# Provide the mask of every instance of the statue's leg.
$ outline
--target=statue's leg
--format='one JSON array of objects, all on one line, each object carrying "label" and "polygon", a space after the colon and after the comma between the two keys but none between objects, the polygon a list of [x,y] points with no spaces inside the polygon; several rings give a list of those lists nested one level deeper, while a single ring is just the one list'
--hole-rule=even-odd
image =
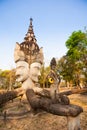
[{"label": "statue's leg", "polygon": [[75,105],[70,104],[68,105],[63,105],[59,103],[58,104],[54,104],[51,99],[44,97],[40,97],[34,93],[35,92],[31,89],[28,89],[26,92],[26,94],[28,101],[33,109],[36,111],[36,110],[41,109],[47,112],[54,114],[55,115],[64,116],[68,117],[67,118],[68,123],[67,121],[68,130],[80,130],[80,118],[79,116],[82,111],[83,113],[83,111],[82,107]]},{"label": "statue's leg", "polygon": [[67,119],[67,128],[68,126],[67,130],[80,130],[81,126],[80,128],[80,116],[79,115],[75,117],[68,116]]}]

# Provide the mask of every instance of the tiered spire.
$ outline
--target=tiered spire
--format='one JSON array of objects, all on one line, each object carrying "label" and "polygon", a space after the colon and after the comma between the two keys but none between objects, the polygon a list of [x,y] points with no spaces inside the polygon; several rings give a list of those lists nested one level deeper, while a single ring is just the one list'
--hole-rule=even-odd
[{"label": "tiered spire", "polygon": [[36,39],[34,33],[32,23],[33,19],[31,17],[30,19],[30,23],[28,31],[24,39],[24,42],[21,43],[21,48],[24,52],[25,51],[26,54],[29,55],[33,55],[37,53],[38,53],[39,49],[39,47],[37,43],[36,44]]},{"label": "tiered spire", "polygon": [[14,57],[15,57],[15,62],[17,62],[19,60],[23,60],[29,63],[30,64],[34,62],[38,62],[43,63],[43,57],[44,59],[43,54],[43,50],[41,47],[40,49],[37,43],[36,44],[36,39],[34,33],[32,23],[32,18],[30,18],[30,23],[28,31],[25,37],[23,42],[19,44],[18,41],[16,45]]},{"label": "tiered spire", "polygon": [[37,40],[36,39],[34,34],[32,22],[33,20],[34,19],[30,18],[30,23],[28,31],[24,39],[26,40],[24,41],[32,41],[36,43]]}]

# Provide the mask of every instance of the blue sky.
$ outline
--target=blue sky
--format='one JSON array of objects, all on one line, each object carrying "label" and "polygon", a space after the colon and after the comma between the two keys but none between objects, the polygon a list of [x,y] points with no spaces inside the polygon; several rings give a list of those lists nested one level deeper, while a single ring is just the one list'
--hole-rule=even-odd
[{"label": "blue sky", "polygon": [[33,19],[33,27],[34,31],[39,47],[43,47],[44,56],[44,60],[46,64],[50,64],[49,63],[53,56],[54,57],[59,59],[61,57],[66,54],[67,49],[65,45],[66,40],[67,40],[74,30],[75,31],[81,30],[84,31],[84,30],[85,25],[87,28],[87,0],[0,0],[0,69],[11,69],[15,67],[14,58],[14,50],[16,42],[20,42],[19,43],[23,42],[25,35],[27,32],[29,26],[30,18],[31,16]]}]

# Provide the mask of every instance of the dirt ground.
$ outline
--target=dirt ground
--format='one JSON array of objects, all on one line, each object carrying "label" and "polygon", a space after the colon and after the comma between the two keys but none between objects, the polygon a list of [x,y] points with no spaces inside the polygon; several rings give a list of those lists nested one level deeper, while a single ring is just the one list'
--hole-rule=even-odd
[{"label": "dirt ground", "polygon": [[[0,112],[0,130],[67,130],[67,118],[62,116],[53,115],[45,112],[41,112],[38,114],[32,115],[29,110],[30,110],[28,103],[26,99],[26,97],[23,97],[22,101],[20,103],[20,99],[14,99],[13,103],[11,100],[9,103],[7,103],[3,110],[3,112]],[[80,114],[80,119],[81,127],[82,129],[80,130],[87,130],[87,95],[78,94],[74,94],[69,96],[71,103],[79,105],[83,107],[83,113]],[[6,110],[7,116],[6,118],[5,112]],[[4,116],[1,115],[4,113]]]}]

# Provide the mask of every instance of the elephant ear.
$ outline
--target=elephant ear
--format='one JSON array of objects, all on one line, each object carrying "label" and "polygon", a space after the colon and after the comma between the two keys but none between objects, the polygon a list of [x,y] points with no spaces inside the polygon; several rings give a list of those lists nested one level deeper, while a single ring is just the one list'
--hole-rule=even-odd
[{"label": "elephant ear", "polygon": [[14,51],[14,61],[16,62],[20,60],[20,61],[24,61],[25,59],[25,55],[23,51],[22,51],[19,43],[17,41],[16,44]]}]

